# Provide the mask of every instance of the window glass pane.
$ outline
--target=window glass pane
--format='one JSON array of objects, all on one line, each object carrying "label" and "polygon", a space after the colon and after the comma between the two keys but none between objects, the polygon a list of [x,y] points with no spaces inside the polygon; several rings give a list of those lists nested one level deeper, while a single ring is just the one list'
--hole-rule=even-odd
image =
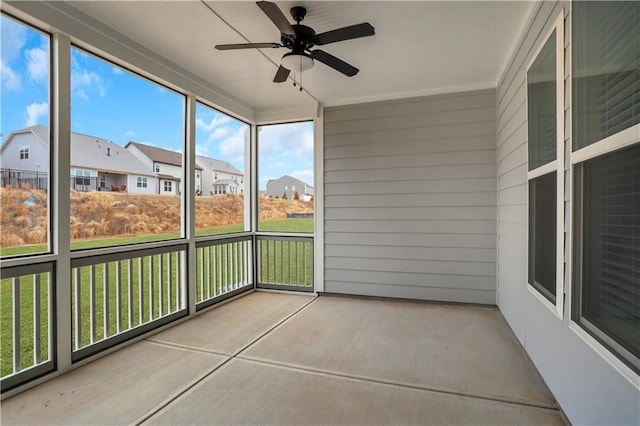
[{"label": "window glass pane", "polygon": [[572,58],[573,68],[573,136],[573,149],[577,150],[639,123],[640,115],[640,1],[619,2],[574,2],[572,6],[573,22]]},{"label": "window glass pane", "polygon": [[557,122],[556,69],[556,30],[554,30],[527,72],[528,143],[529,151],[529,171],[556,159]]},{"label": "window glass pane", "polygon": [[529,283],[542,293],[546,298],[555,303],[556,287],[556,224],[557,211],[556,188],[556,171],[529,181]]},{"label": "window glass pane", "polygon": [[[183,187],[182,151],[184,143],[184,97],[174,92],[76,48],[71,49],[71,181],[71,230],[72,250],[180,238],[182,220],[181,195]],[[172,182],[166,187],[163,182]]]},{"label": "window glass pane", "polygon": [[625,348],[640,359],[640,144],[633,147],[588,161],[584,166],[585,176],[584,184],[583,265],[582,315]]},{"label": "window glass pane", "polygon": [[50,40],[48,36],[2,15],[0,21],[0,64],[1,68],[0,113],[0,137],[2,141],[0,148],[0,256],[11,256],[49,251],[49,203],[50,151],[49,134]]},{"label": "window glass pane", "polygon": [[248,186],[244,176],[246,150],[250,136],[250,126],[244,123],[200,103],[196,103],[196,170],[195,174],[196,184],[196,235],[207,235],[247,231],[249,227],[245,225],[245,193]]},{"label": "window glass pane", "polygon": [[258,138],[259,218],[258,231],[264,231],[303,233],[313,233],[314,229],[313,146],[313,121],[263,126],[258,127]]}]

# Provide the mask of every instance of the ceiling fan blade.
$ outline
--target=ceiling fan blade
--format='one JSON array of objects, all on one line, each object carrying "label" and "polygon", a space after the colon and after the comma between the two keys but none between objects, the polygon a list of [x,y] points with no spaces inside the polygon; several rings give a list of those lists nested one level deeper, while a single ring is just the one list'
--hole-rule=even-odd
[{"label": "ceiling fan blade", "polygon": [[351,77],[357,74],[359,71],[358,69],[336,57],[324,51],[320,50],[315,50],[310,52],[311,57],[340,72],[347,76]]},{"label": "ceiling fan blade", "polygon": [[280,31],[281,33],[292,36],[295,36],[295,31],[291,25],[286,17],[275,3],[270,2],[266,1],[259,1],[255,3],[267,16],[276,26]]},{"label": "ceiling fan blade", "polygon": [[362,23],[318,34],[315,38],[315,45],[323,45],[331,43],[374,35],[375,31],[374,27],[368,23]]},{"label": "ceiling fan blade", "polygon": [[290,70],[280,65],[273,80],[274,83],[281,83],[286,81],[290,73]]},{"label": "ceiling fan blade", "polygon": [[238,49],[261,48],[278,48],[283,46],[278,43],[242,43],[240,44],[227,44],[217,45],[214,47],[218,50],[230,50]]}]

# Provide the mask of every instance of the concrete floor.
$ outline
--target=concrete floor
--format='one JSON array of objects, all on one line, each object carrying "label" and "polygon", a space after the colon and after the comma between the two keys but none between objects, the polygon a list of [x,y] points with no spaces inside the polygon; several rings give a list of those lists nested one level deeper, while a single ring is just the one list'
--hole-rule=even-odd
[{"label": "concrete floor", "polygon": [[314,424],[564,424],[554,399],[496,308],[332,297],[320,297],[254,292],[2,402],[2,424]]}]

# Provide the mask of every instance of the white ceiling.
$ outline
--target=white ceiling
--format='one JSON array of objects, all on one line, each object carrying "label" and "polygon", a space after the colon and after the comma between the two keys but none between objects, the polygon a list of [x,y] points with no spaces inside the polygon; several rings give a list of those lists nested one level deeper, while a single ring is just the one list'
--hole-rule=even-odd
[{"label": "white ceiling", "polygon": [[359,68],[361,72],[350,79],[320,63],[303,73],[303,85],[308,93],[300,93],[290,82],[279,84],[271,83],[281,57],[288,49],[276,49],[220,51],[213,48],[217,44],[252,42],[279,42],[279,31],[252,1],[206,1],[207,5],[200,1],[73,1],[72,6],[236,97],[256,110],[314,105],[317,100],[326,106],[471,89],[494,87],[522,31],[533,4],[527,1],[448,1],[444,2],[426,1],[282,1],[276,2],[288,18],[291,6],[304,5],[308,11],[304,24],[314,28],[317,33],[367,21],[375,27],[376,36],[325,45],[322,49]]}]

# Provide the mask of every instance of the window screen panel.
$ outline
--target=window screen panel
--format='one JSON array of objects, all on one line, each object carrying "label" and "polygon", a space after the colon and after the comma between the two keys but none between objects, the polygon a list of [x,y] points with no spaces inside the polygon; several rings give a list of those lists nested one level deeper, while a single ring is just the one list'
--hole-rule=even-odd
[{"label": "window screen panel", "polygon": [[579,149],[640,123],[640,2],[636,1],[626,2],[574,2],[572,10],[573,18],[573,58],[573,150]]},{"label": "window screen panel", "polygon": [[529,181],[529,273],[528,282],[549,300],[555,303],[556,289],[556,244],[557,213],[556,172],[552,172]]},{"label": "window screen panel", "polygon": [[556,159],[557,112],[556,79],[556,30],[554,30],[527,72],[528,143],[529,151],[529,171]]},{"label": "window screen panel", "polygon": [[582,316],[636,356],[640,358],[640,144],[626,149],[588,161],[584,167],[583,281],[582,300]]}]

